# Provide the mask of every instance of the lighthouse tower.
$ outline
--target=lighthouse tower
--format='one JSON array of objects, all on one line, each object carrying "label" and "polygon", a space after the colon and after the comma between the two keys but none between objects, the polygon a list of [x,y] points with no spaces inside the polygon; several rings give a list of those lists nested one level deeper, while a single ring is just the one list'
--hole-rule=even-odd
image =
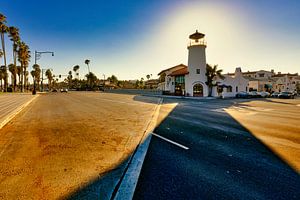
[{"label": "lighthouse tower", "polygon": [[206,55],[205,51],[206,47],[206,43],[204,39],[205,35],[196,31],[195,33],[189,36],[190,42],[189,40],[188,49],[188,72],[189,72],[186,76],[185,80],[185,84],[186,94],[190,96],[207,96],[208,94],[208,89],[206,84],[204,83],[207,81],[206,74]]}]

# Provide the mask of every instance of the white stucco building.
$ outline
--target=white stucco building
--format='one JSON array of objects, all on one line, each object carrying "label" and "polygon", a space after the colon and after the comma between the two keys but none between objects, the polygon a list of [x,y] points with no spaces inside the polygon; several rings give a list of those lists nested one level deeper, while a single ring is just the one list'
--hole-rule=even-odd
[{"label": "white stucco building", "polygon": [[[206,43],[204,39],[205,35],[196,31],[195,33],[189,36],[190,40],[187,48],[188,50],[188,65],[180,64],[176,66],[163,70],[159,73],[160,79],[159,89],[165,92],[163,93],[183,96],[187,96],[204,97],[208,96],[208,91],[209,89],[206,83],[207,82],[206,69]],[[214,81],[216,85],[213,89],[212,94],[214,96],[218,96],[223,95],[224,97],[228,97],[235,96],[236,93],[242,91],[247,91],[248,84],[248,80],[243,77],[242,73],[240,68],[237,68],[234,74],[228,75],[224,75],[224,79],[217,78]]]},{"label": "white stucco building", "polygon": [[[279,72],[275,74],[274,70],[268,71],[264,70],[261,70],[257,71],[253,71],[243,72],[243,77],[249,81],[248,86],[248,91],[255,91],[260,92],[264,91],[271,92],[295,92],[297,89],[297,84],[300,84],[300,77],[298,73],[290,74],[292,73],[286,73],[284,74]],[[235,74],[233,73],[229,73],[226,75],[230,75],[231,76]]]},{"label": "white stucco building", "polygon": [[215,87],[213,91],[214,91],[213,96],[218,96],[222,95],[224,97],[233,97],[239,92],[248,92],[249,90],[249,81],[243,75],[242,71],[240,67],[239,67],[235,69],[235,73],[230,75],[223,75],[224,77],[224,79],[220,79],[220,78],[217,79],[218,85],[218,87]]},{"label": "white stucco building", "polygon": [[275,75],[274,74],[273,79],[274,81],[272,86],[272,90],[276,92],[283,92],[287,91],[289,92],[293,92],[297,91],[297,84],[300,84],[300,75],[297,74],[299,73],[291,74],[283,74],[279,73]]}]

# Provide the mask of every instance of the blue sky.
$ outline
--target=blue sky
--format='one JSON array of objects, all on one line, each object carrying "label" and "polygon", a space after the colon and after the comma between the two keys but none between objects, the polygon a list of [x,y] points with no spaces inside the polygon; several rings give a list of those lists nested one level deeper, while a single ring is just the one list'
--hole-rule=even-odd
[{"label": "blue sky", "polygon": [[[197,29],[206,34],[207,46],[207,63],[216,64],[226,72],[232,72],[237,67],[242,67],[243,71],[264,69],[285,72],[300,72],[300,2],[296,0],[256,0],[246,1],[230,0],[198,1],[170,0],[110,1],[91,0],[87,1],[54,0],[48,1],[18,0],[1,0],[0,12],[7,16],[7,24],[19,27],[22,39],[29,44],[31,51],[54,51],[56,56],[45,55],[37,62],[44,68],[52,68],[55,74],[66,74],[75,65],[81,65],[80,73],[82,77],[87,73],[87,68],[84,64],[85,59],[91,59],[91,69],[99,78],[104,74],[108,76],[114,74],[121,79],[138,79],[148,74],[156,75],[162,69],[182,63],[187,64],[187,49],[188,35],[192,33]],[[31,67],[34,60],[32,56]],[[10,43],[7,39],[7,47]]]}]

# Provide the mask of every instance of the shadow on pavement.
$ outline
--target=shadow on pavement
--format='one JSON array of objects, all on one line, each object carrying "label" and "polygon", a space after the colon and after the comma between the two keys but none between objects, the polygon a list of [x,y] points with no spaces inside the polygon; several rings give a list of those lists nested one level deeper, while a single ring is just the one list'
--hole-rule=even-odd
[{"label": "shadow on pavement", "polygon": [[[61,199],[75,200],[88,199],[103,199],[107,200],[111,199],[115,196],[128,167],[128,163],[130,163],[136,150],[132,153],[122,161],[113,169],[103,174],[99,174],[99,176],[92,179],[87,183],[82,185],[81,187],[67,195],[60,198]],[[152,97],[139,96],[135,96],[132,98],[136,101],[146,103],[157,104],[159,99],[160,98]],[[140,141],[142,142],[138,146],[142,146],[144,141]]]},{"label": "shadow on pavement", "polygon": [[100,174],[99,177],[97,177],[70,194],[66,196],[61,198],[62,199],[72,200],[93,199],[110,199],[113,194],[115,189],[119,183],[120,179],[123,175],[125,169],[126,169],[129,160],[127,157],[127,159],[121,162],[116,168],[109,171],[104,174]]},{"label": "shadow on pavement", "polygon": [[[236,105],[236,100],[223,100],[199,101],[199,105],[195,104],[194,105],[181,101],[168,100],[164,103],[180,102],[156,128],[154,132],[159,135],[188,147],[188,150],[180,148],[157,137],[152,137],[135,193],[134,199],[254,199],[300,199],[300,175],[284,161],[273,151],[252,135],[250,131],[224,111],[231,106]],[[165,112],[162,108],[160,112]]]},{"label": "shadow on pavement", "polygon": [[[156,128],[154,132],[169,139],[190,147],[187,151],[155,137],[152,138],[135,193],[134,199],[300,199],[300,175],[287,164],[271,150],[251,134],[252,133],[223,110],[237,103],[232,100],[218,100],[192,101],[191,105],[184,100],[166,100],[163,105],[170,103],[179,103]],[[62,199],[110,199],[119,183],[120,178],[126,169],[129,158],[127,158],[114,169],[92,180],[88,183]],[[133,100],[148,103],[157,103],[157,98],[152,98],[140,96],[134,96]],[[166,112],[162,108],[161,112]]]}]

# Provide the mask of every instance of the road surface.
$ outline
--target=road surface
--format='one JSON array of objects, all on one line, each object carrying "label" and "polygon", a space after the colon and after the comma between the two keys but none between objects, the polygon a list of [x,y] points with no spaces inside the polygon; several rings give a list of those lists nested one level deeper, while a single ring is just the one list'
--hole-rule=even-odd
[{"label": "road surface", "polygon": [[[92,198],[104,199],[109,197],[112,188],[107,188],[107,184],[101,188],[101,178],[107,176],[106,172],[120,167],[132,152],[140,140],[156,106],[158,99],[150,97],[141,97],[130,95],[107,94],[96,92],[73,92],[68,93],[62,93],[42,94],[21,112],[10,122],[0,130],[0,199],[48,199],[69,198],[73,199]],[[112,187],[118,179],[117,175],[113,170],[114,176],[108,178]]]},{"label": "road surface", "polygon": [[294,100],[269,99],[249,100],[216,100],[188,101],[165,99],[160,111],[160,124],[155,130],[142,169],[135,193],[134,199],[162,199],[166,200],[185,199],[292,199],[300,199],[300,178],[299,174],[300,166],[300,99]]}]

